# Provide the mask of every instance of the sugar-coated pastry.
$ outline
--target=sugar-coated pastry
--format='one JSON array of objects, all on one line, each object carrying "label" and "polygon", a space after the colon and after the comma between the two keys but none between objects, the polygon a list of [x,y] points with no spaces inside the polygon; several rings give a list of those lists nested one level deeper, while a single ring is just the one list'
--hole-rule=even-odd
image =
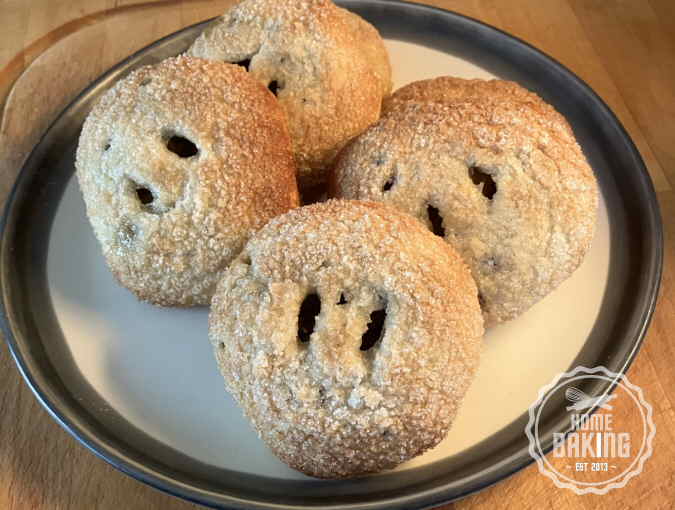
[{"label": "sugar-coated pastry", "polygon": [[391,91],[391,71],[386,49],[376,29],[357,15],[338,7],[329,0],[244,0],[231,8],[200,35],[188,51],[193,56],[241,64],[257,79],[273,91],[287,114],[298,167],[299,182],[304,189],[325,182],[328,168],[335,155],[346,142],[379,118],[382,99]]},{"label": "sugar-coated pastry", "polygon": [[450,79],[420,81],[394,93],[383,118],[348,145],[337,158],[331,182],[332,194],[342,198],[385,202],[417,218],[458,250],[471,269],[477,284],[486,324],[490,325],[516,318],[553,290],[579,266],[592,241],[598,205],[598,192],[595,178],[566,120],[550,106],[533,94],[510,82]]},{"label": "sugar-coated pastry", "polygon": [[486,80],[480,79],[466,79],[449,76],[442,76],[434,78],[412,82],[398,89],[392,94],[386,98],[383,104],[383,114],[409,102],[434,103],[446,103],[476,101],[486,104],[493,104],[506,98],[530,104],[535,108],[543,108],[542,100],[534,93],[526,89],[515,82],[497,79]]},{"label": "sugar-coated pastry", "polygon": [[478,366],[483,323],[475,284],[468,269],[454,249],[434,235],[413,218],[383,204],[332,200],[296,209],[274,219],[252,236],[238,259],[233,262],[216,290],[209,319],[209,334],[225,384],[264,441],[283,462],[309,475],[324,478],[352,477],[391,468],[437,445],[445,436]]},{"label": "sugar-coated pastry", "polygon": [[91,223],[108,265],[118,281],[143,300],[166,306],[208,305],[218,281],[230,263],[240,252],[249,236],[273,217],[299,205],[292,149],[284,114],[273,95],[239,66],[188,57],[170,58],[158,65],[142,67],[120,81],[102,96],[85,121],[77,151],[77,175]]}]

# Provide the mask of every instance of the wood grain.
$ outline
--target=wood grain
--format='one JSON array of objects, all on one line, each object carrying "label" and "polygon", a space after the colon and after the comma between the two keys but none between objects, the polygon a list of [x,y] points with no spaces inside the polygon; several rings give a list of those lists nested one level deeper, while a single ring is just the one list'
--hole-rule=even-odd
[{"label": "wood grain", "polygon": [[[657,432],[654,455],[646,464],[644,472],[625,487],[603,496],[581,496],[556,488],[532,466],[496,486],[444,508],[535,508],[673,508],[675,493],[675,398],[670,390],[675,387],[675,347],[671,341],[675,315],[675,69],[675,2],[668,0],[432,0],[428,3],[477,18],[530,42],[563,63],[591,85],[617,114],[641,152],[658,191],[666,237],[664,275],[657,309],[643,348],[628,373],[631,381],[641,386],[654,407]],[[0,32],[0,105],[7,104],[0,130],[0,198],[4,195],[22,159],[54,117],[79,90],[108,67],[157,38],[223,11],[231,1],[185,0],[161,0],[140,2],[131,0],[1,0],[0,13],[4,31]],[[50,418],[24,384],[3,343],[0,352],[0,508],[9,510],[96,509],[185,509],[198,507],[158,492],[118,472],[80,446]]]}]

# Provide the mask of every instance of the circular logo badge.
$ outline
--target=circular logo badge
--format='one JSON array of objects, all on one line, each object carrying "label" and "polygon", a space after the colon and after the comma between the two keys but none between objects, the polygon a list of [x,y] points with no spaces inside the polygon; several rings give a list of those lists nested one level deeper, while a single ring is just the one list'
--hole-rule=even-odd
[{"label": "circular logo badge", "polygon": [[[578,367],[555,378],[552,383],[540,389],[539,398],[529,407],[529,418],[525,431],[529,441],[529,453],[536,461],[540,472],[552,479],[557,487],[570,489],[579,494],[604,494],[612,489],[624,487],[631,478],[642,472],[644,462],[652,455],[652,444],[656,429],[652,416],[652,406],[646,402],[641,388],[629,382],[625,375],[612,372],[601,366],[593,368]],[[539,437],[539,422],[548,411],[559,407],[562,401],[568,414],[568,426],[565,432],[554,432],[552,452],[546,456]],[[613,393],[591,394],[587,388],[596,386],[599,379],[614,385]]]}]

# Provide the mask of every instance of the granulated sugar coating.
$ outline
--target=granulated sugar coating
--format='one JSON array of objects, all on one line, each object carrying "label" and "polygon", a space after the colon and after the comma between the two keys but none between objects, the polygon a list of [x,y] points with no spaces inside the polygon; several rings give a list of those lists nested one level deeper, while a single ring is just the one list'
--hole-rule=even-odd
[{"label": "granulated sugar coating", "polygon": [[193,56],[236,63],[246,68],[257,79],[274,91],[287,114],[298,166],[299,183],[305,188],[326,181],[327,169],[334,156],[345,143],[379,118],[382,99],[391,92],[391,72],[387,52],[376,29],[360,17],[335,5],[329,0],[244,0],[234,6],[200,35],[188,51]]},{"label": "granulated sugar coating", "polygon": [[383,204],[333,200],[293,210],[271,221],[250,239],[239,258],[229,267],[214,296],[210,318],[210,338],[227,387],[268,446],[287,464],[309,475],[324,478],[352,477],[391,468],[435,446],[445,437],[478,365],[483,327],[476,287],[465,264],[451,247],[426,230],[418,221]]},{"label": "granulated sugar coating", "polygon": [[77,151],[77,174],[89,217],[109,267],[120,282],[143,300],[166,306],[184,306],[208,304],[222,273],[241,250],[249,236],[273,217],[299,205],[292,150],[284,114],[272,94],[238,66],[188,57],[167,59],[158,65],[140,68],[106,92],[85,121]]},{"label": "granulated sugar coating", "polygon": [[576,270],[592,242],[597,215],[598,191],[594,175],[564,118],[536,95],[511,82],[472,80],[444,77],[411,84],[395,92],[386,104],[383,118],[350,143],[338,156],[331,181],[332,195],[344,198],[385,202],[417,218],[459,251],[470,268],[477,284],[486,324],[490,325],[515,318],[553,290]]},{"label": "granulated sugar coating", "polygon": [[435,78],[413,82],[398,89],[383,102],[383,114],[408,102],[448,103],[470,101],[479,101],[485,103],[499,102],[505,98],[528,103],[534,108],[545,109],[552,109],[536,95],[514,82],[495,79],[490,80],[474,79],[465,79],[448,76],[441,76]]}]

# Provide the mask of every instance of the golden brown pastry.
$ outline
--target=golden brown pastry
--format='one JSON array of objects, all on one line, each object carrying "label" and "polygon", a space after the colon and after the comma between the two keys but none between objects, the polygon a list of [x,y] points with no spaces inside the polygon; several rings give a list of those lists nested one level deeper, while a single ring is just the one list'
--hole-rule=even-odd
[{"label": "golden brown pastry", "polygon": [[459,251],[469,266],[477,283],[486,324],[490,325],[515,318],[553,290],[579,266],[593,239],[598,201],[597,185],[593,174],[565,118],[535,95],[510,82],[470,80],[444,78],[410,85],[394,93],[383,118],[347,146],[337,159],[332,181],[333,195],[344,198],[385,202],[417,218]]},{"label": "golden brown pastry", "polygon": [[293,141],[301,186],[310,187],[325,182],[329,165],[337,152],[348,140],[362,131],[379,117],[382,99],[391,91],[391,72],[386,50],[376,29],[360,17],[335,5],[329,0],[244,0],[234,6],[200,35],[188,51],[192,56],[238,63],[274,92],[288,116],[291,136]]},{"label": "golden brown pastry", "polygon": [[442,76],[434,78],[412,82],[398,89],[383,102],[383,114],[409,102],[432,103],[448,103],[473,101],[492,104],[505,98],[530,104],[533,108],[542,108],[543,102],[537,95],[514,82],[496,79],[489,80],[477,79],[465,79],[449,76]]},{"label": "golden brown pastry", "polygon": [[477,368],[483,328],[476,287],[468,269],[457,253],[411,217],[382,204],[335,200],[299,208],[274,219],[250,239],[239,258],[229,267],[214,296],[210,317],[210,335],[219,367],[228,388],[266,444],[288,465],[309,475],[324,478],[352,477],[391,468],[435,446],[445,436]]},{"label": "golden brown pastry", "polygon": [[270,92],[238,66],[188,57],[170,58],[157,65],[140,68],[111,88],[94,107],[85,122],[78,145],[76,168],[88,215],[109,266],[119,282],[143,300],[166,306],[208,305],[218,281],[229,264],[239,253],[250,235],[273,217],[299,204],[291,145],[283,112]]}]

